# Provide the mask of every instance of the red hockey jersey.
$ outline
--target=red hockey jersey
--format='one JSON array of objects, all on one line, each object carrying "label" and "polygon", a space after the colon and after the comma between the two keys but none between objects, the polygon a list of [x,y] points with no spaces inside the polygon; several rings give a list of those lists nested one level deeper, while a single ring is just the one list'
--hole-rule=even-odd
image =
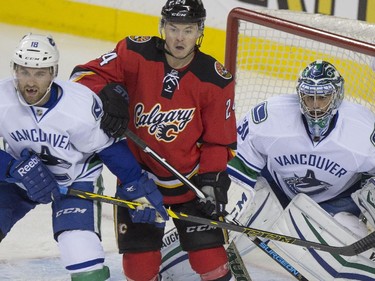
[{"label": "red hockey jersey", "polygon": [[[189,178],[198,173],[222,171],[226,169],[227,162],[233,156],[236,145],[236,121],[234,111],[234,81],[232,76],[220,63],[210,56],[198,51],[190,64],[182,69],[173,69],[167,63],[163,46],[165,41],[158,37],[144,37],[130,36],[119,42],[114,50],[100,57],[85,64],[77,66],[73,71],[71,79],[80,82],[98,93],[107,83],[114,82],[123,84],[129,93],[130,118],[129,129],[138,135],[153,150],[162,157],[179,172]],[[191,199],[195,196],[163,167],[129,140],[129,146],[143,168],[149,172],[161,190],[167,204],[178,203]]]}]

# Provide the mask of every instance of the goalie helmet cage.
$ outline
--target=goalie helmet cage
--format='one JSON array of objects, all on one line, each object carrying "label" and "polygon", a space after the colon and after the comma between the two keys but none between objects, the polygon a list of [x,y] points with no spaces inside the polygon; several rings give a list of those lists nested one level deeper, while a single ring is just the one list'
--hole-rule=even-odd
[{"label": "goalie helmet cage", "polygon": [[240,119],[253,106],[272,95],[296,93],[295,87],[301,70],[313,61],[320,59],[331,62],[345,79],[345,98],[362,104],[369,108],[375,113],[375,26],[364,22],[324,15],[284,10],[271,10],[267,9],[254,11],[242,8],[235,8],[228,14],[225,57],[225,64],[228,69],[236,77],[236,96],[235,101],[237,118]]}]

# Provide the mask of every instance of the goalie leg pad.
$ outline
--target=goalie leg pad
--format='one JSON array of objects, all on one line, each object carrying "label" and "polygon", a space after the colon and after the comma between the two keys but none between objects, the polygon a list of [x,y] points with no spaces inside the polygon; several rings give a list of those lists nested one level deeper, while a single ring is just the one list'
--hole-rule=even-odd
[{"label": "goalie leg pad", "polygon": [[[266,179],[262,177],[258,177],[254,190],[255,194],[252,200],[252,212],[246,221],[242,220],[242,224],[246,226],[266,230],[270,230],[272,226],[281,215],[284,210],[279,201],[273,190],[270,186]],[[230,234],[236,245],[238,250],[242,256],[248,253],[256,248],[255,244],[251,242],[247,235],[236,232],[231,231]]]},{"label": "goalie leg pad", "polygon": [[156,227],[154,225],[146,223],[133,223],[131,219],[127,208],[119,207],[115,206],[115,210],[116,218],[115,216],[116,232],[117,240],[120,253],[133,252],[140,252],[153,251],[160,250],[162,246],[162,241],[164,233],[164,229]]},{"label": "goalie leg pad", "polygon": [[368,235],[368,230],[365,224],[358,217],[353,215],[352,213],[346,212],[339,212],[332,217],[343,226],[347,228],[350,231],[357,235],[357,236],[362,238]]},{"label": "goalie leg pad", "polygon": [[128,280],[145,281],[157,280],[159,269],[161,262],[161,255],[160,251],[149,251],[151,252],[135,253],[129,253],[123,254],[123,269],[126,276]]},{"label": "goalie leg pad", "polygon": [[[205,225],[174,219],[173,221],[178,231],[181,245],[182,249],[187,252],[194,251],[207,248],[211,248],[221,246],[225,243],[224,237],[222,229],[212,226]],[[171,207],[174,212],[178,212],[185,213],[195,216],[206,217],[203,213],[197,210],[195,201],[191,201],[183,204],[173,205]]]},{"label": "goalie leg pad", "polygon": [[105,266],[101,269],[99,269],[87,272],[73,273],[71,276],[71,281],[94,281],[92,280],[99,281],[105,281],[110,280],[110,272],[108,267],[106,266]]},{"label": "goalie leg pad", "polygon": [[84,272],[92,271],[93,270],[102,269],[105,257],[104,251],[99,238],[94,232],[88,231],[74,230],[72,231],[66,231],[62,233],[58,236],[58,246],[60,251],[61,257],[62,262],[67,270],[71,273]]},{"label": "goalie leg pad", "polygon": [[[272,228],[273,232],[281,233],[286,235],[320,243],[324,242],[330,245],[343,246],[351,244],[357,241],[361,238],[337,221],[308,196],[304,194],[297,194],[279,218]],[[350,257],[334,255],[327,252],[323,252],[312,249],[307,250],[306,248],[295,245],[279,242],[270,243],[272,248],[279,249],[285,259],[292,264],[309,280],[319,280],[332,281],[338,278],[348,280],[374,280],[375,276],[375,265],[372,259],[375,254],[372,249],[365,252],[359,255]]]}]

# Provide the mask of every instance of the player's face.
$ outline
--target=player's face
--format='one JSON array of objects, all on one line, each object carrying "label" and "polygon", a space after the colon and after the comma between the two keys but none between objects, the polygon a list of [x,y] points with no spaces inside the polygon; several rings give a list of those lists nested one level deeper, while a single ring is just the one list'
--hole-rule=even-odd
[{"label": "player's face", "polygon": [[303,95],[302,100],[305,105],[309,110],[309,112],[310,116],[318,118],[324,115],[330,107],[333,97],[333,95]]},{"label": "player's face", "polygon": [[53,79],[53,75],[50,67],[44,68],[34,68],[19,66],[16,67],[15,73],[18,90],[21,94],[23,98],[28,104],[37,105],[41,106],[47,102],[49,98],[49,94],[44,97]]},{"label": "player's face", "polygon": [[166,22],[164,27],[166,44],[166,48],[174,57],[179,58],[183,58],[190,54],[190,52],[192,57],[195,53],[191,53],[194,48],[197,40],[201,36],[202,32],[198,28],[198,24],[196,23],[187,24],[183,24],[171,22]]}]

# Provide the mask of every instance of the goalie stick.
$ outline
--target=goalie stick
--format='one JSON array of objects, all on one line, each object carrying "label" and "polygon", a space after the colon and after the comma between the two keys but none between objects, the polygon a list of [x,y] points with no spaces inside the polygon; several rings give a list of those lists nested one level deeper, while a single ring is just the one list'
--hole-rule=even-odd
[{"label": "goalie stick", "polygon": [[[146,153],[150,155],[150,156],[174,175],[183,183],[196,193],[199,198],[205,198],[204,192],[202,192],[185,177],[181,174],[163,158],[150,148],[144,141],[131,131],[128,128],[125,132],[125,136],[130,139],[139,147]],[[247,235],[258,248],[259,248],[274,260],[280,264],[284,269],[294,276],[297,280],[307,280],[301,273],[288,263],[279,255],[261,240],[257,237],[252,237]],[[229,247],[233,247],[231,248],[232,252],[236,252],[233,248],[235,246],[233,242],[231,242]],[[232,220],[233,223],[239,224],[239,223]]]},{"label": "goalie stick", "polygon": [[[276,241],[295,245],[340,255],[349,256],[357,255],[370,249],[375,247],[375,231],[365,237],[347,246],[333,246],[316,242],[301,239],[277,233],[239,225],[223,221],[218,221],[205,218],[172,211],[171,209],[167,209],[168,214],[171,218],[213,226],[242,233],[252,237],[260,237]],[[74,189],[65,187],[60,187],[60,191],[62,194],[74,196],[84,199],[94,200],[129,208],[134,209],[138,206],[142,205],[141,203],[129,201],[109,196]]]}]

